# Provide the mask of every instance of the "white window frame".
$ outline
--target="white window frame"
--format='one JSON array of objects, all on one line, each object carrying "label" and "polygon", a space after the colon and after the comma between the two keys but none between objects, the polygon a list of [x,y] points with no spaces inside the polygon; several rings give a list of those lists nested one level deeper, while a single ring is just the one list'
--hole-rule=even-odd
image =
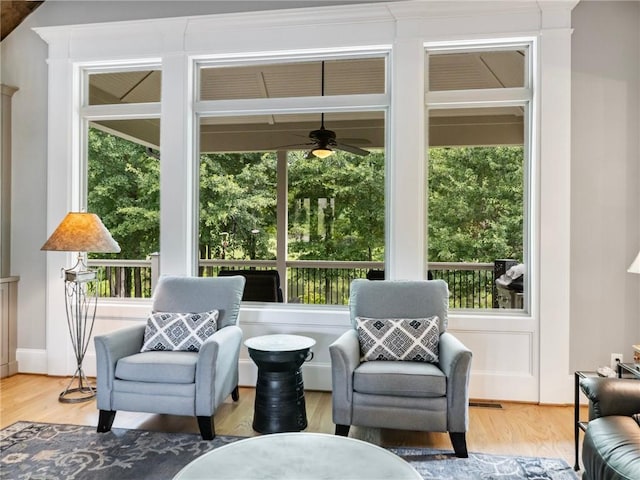
[{"label": "white window frame", "polygon": [[[536,136],[530,142],[539,161],[532,175],[539,196],[530,211],[536,226],[536,237],[530,250],[535,257],[536,283],[531,301],[531,324],[508,317],[449,315],[449,326],[474,352],[470,389],[472,397],[563,404],[572,399],[573,381],[569,363],[570,332],[571,116],[571,11],[577,2],[472,2],[473,6],[450,3],[428,6],[423,2],[395,2],[176,18],[162,18],[98,24],[41,27],[34,29],[48,45],[48,110],[46,231],[52,231],[68,211],[77,207],[73,166],[79,159],[77,90],[79,83],[75,66],[79,63],[116,63],[124,58],[162,58],[161,142],[165,159],[161,176],[161,191],[173,186],[177,196],[167,206],[161,201],[161,223],[162,273],[187,274],[193,254],[187,240],[191,212],[184,208],[194,187],[186,174],[193,142],[192,82],[188,59],[204,53],[221,57],[259,56],[260,52],[290,51],[293,40],[298,50],[361,49],[392,45],[389,89],[391,104],[388,121],[386,264],[390,279],[425,278],[425,211],[418,201],[425,195],[424,86],[424,44],[431,42],[476,41],[480,43],[489,38],[535,37],[537,41],[534,77],[539,83],[531,105],[538,110]],[[246,336],[272,332],[293,333],[297,330],[316,335],[318,342],[314,361],[305,366],[305,382],[311,388],[330,388],[328,343],[349,326],[348,309],[283,311],[274,309],[243,308],[240,319]],[[56,376],[74,372],[75,367],[64,328],[64,303],[59,293],[59,270],[71,256],[51,251],[46,256],[46,272],[44,280],[46,337],[45,372]],[[105,331],[123,326],[126,322],[144,320],[148,309],[123,305],[111,309],[99,308],[99,329]],[[241,377],[251,378],[251,359],[241,358]]]},{"label": "white window frame", "polygon": [[[451,42],[425,43],[425,56],[453,53],[467,53],[524,50],[525,54],[524,65],[524,87],[480,89],[430,91],[425,81],[425,117],[427,141],[425,151],[429,149],[428,133],[429,129],[429,110],[464,108],[524,107],[524,139],[523,150],[524,156],[523,181],[524,194],[523,217],[524,228],[523,235],[523,260],[525,265],[524,292],[524,303],[522,311],[490,312],[496,315],[526,316],[531,319],[532,300],[535,294],[531,290],[536,284],[535,253],[532,248],[537,234],[537,228],[532,210],[537,200],[537,191],[533,173],[536,169],[538,161],[532,139],[537,137],[537,109],[533,100],[537,85],[537,78],[533,75],[537,48],[537,42],[535,37],[503,39],[469,42],[459,41]],[[475,315],[486,315],[488,309],[464,309],[464,314]],[[425,74],[428,78],[428,60]],[[424,248],[428,250],[428,238]]]},{"label": "white window frame", "polygon": [[[389,58],[391,53],[389,48],[324,51],[281,54],[265,54],[258,57],[219,58],[213,57],[193,58],[194,82],[194,145],[194,185],[199,186],[199,147],[201,118],[292,114],[301,113],[365,112],[369,111],[384,112],[385,132],[390,105],[389,82]],[[210,100],[199,100],[200,90],[199,73],[202,68],[276,64],[321,61],[329,61],[337,59],[363,59],[366,58],[382,58],[385,62],[385,92],[378,94],[361,94],[303,97],[288,97],[257,99]],[[288,259],[287,232],[288,204],[277,204],[277,252],[276,261],[280,270],[285,270]],[[282,180],[281,167],[278,172],[276,199],[286,199],[288,187]],[[199,231],[199,217],[195,223],[196,230],[193,236],[193,251],[198,254]],[[199,188],[195,189],[196,206],[199,206]],[[195,258],[193,274],[197,274],[198,258]],[[385,165],[388,157],[388,148],[385,144]],[[330,306],[313,305],[317,308],[325,308]],[[286,301],[282,308],[288,308]],[[283,289],[286,297],[286,284]],[[287,163],[279,161],[279,165]]]}]

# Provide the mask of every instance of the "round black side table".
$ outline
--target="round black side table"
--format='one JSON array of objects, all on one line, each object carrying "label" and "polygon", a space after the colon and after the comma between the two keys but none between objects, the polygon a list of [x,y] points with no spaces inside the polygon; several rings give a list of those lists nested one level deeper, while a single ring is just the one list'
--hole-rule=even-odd
[{"label": "round black side table", "polygon": [[253,429],[261,433],[297,432],[307,428],[306,409],[304,395],[304,390],[301,369],[303,362],[313,359],[313,354],[310,350],[316,343],[314,339],[308,337],[293,335],[276,334],[256,337],[251,338],[245,341],[250,356],[258,368],[254,410]]}]

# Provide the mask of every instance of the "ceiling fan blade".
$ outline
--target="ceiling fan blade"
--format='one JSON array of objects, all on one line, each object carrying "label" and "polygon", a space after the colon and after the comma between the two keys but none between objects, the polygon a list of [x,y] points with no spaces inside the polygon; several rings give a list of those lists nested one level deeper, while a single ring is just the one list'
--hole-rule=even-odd
[{"label": "ceiling fan blade", "polygon": [[366,150],[362,149],[358,147],[337,142],[335,147],[341,150],[357,155],[364,156],[369,155],[370,152]]},{"label": "ceiling fan blade", "polygon": [[316,143],[308,142],[306,143],[301,143],[285,145],[279,145],[271,148],[270,150],[278,150],[288,148],[296,147],[300,147],[300,149],[304,149],[310,146],[316,145],[314,144]]},{"label": "ceiling fan blade", "polygon": [[341,142],[343,142],[347,144],[366,145],[370,145],[372,143],[369,139],[363,138],[341,138]]}]

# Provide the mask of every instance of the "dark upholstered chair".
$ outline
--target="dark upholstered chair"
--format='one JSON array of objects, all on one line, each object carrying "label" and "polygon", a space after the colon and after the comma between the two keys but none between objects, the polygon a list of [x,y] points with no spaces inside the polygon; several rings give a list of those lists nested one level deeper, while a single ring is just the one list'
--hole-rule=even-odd
[{"label": "dark upholstered chair", "polygon": [[583,480],[636,480],[640,478],[640,381],[633,379],[601,378],[583,378],[580,383],[581,388],[589,400],[589,420],[583,442],[582,458],[584,467]]},{"label": "dark upholstered chair", "polygon": [[[443,280],[421,281],[372,281],[361,279],[352,281],[350,296],[350,314],[353,327],[331,345],[333,419],[336,426],[336,434],[348,435],[350,425],[422,431],[449,432],[457,457],[467,457],[466,434],[468,427],[468,386],[472,353],[455,337],[446,331],[448,319],[448,286]],[[395,361],[385,360],[363,361],[356,323],[356,317],[379,319],[424,319],[435,315],[439,316],[439,363],[416,361]]]},{"label": "dark upholstered chair", "polygon": [[246,278],[246,283],[242,300],[247,301],[276,302],[283,302],[283,294],[280,283],[280,277],[277,270],[233,270],[223,269],[219,271],[218,276],[240,275]]},{"label": "dark upholstered chair", "polygon": [[152,308],[154,312],[200,313],[218,309],[217,330],[204,341],[198,351],[146,351],[141,353],[146,325],[142,324],[95,337],[97,368],[97,406],[100,411],[98,427],[98,432],[110,431],[117,410],[192,416],[197,417],[202,438],[208,440],[215,436],[213,416],[217,408],[231,393],[233,400],[238,400],[238,362],[243,333],[238,325],[238,316],[245,279],[241,276],[218,278],[207,278],[167,276],[161,277],[155,289]]}]

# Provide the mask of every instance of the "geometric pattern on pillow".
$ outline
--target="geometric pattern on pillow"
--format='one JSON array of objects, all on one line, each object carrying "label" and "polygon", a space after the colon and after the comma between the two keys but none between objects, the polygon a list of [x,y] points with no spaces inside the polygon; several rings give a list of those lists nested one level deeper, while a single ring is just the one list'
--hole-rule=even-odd
[{"label": "geometric pattern on pillow", "polygon": [[412,361],[437,363],[439,359],[439,319],[437,315],[429,318],[403,319],[381,319],[356,317],[357,329],[361,352],[365,361],[379,360]]},{"label": "geometric pattern on pillow", "polygon": [[217,330],[218,309],[202,313],[178,313],[158,312],[151,314],[148,318],[144,336],[144,340],[141,352],[156,350],[176,351],[177,350],[198,352],[204,341]]}]

